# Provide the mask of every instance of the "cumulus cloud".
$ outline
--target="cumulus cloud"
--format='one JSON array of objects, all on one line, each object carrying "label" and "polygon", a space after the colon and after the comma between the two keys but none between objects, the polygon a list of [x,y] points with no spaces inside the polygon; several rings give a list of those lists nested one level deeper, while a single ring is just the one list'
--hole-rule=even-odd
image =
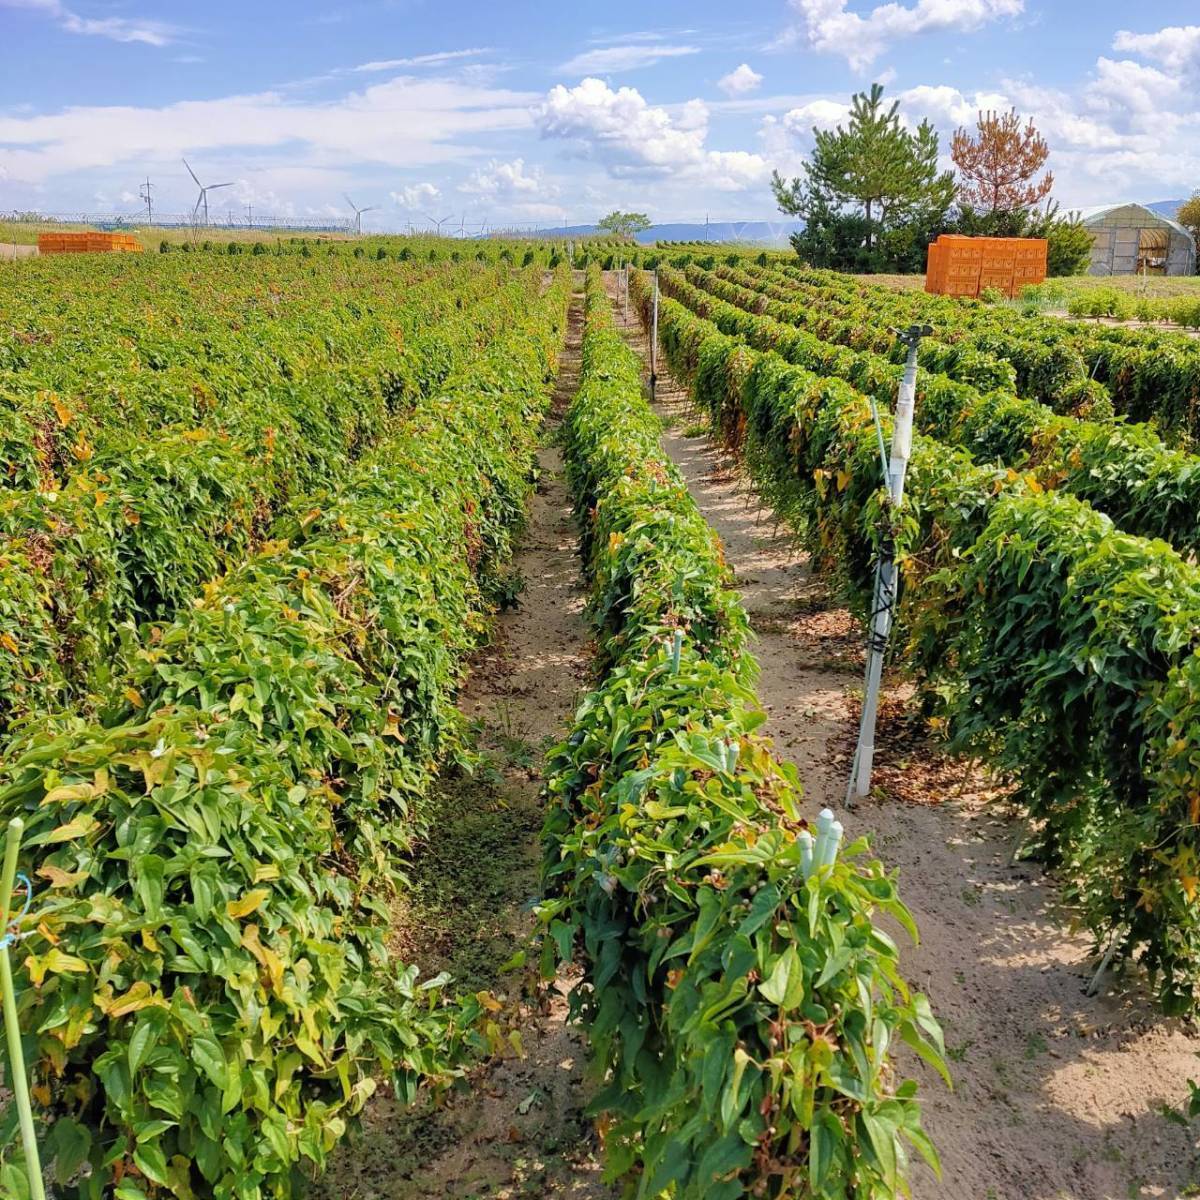
[{"label": "cumulus cloud", "polygon": [[178,27],[153,19],[117,17],[92,18],[84,17],[57,0],[0,0],[0,8],[21,9],[43,13],[67,32],[87,36],[97,36],[124,43],[140,43],[157,47],[165,46],[176,40],[179,33]]},{"label": "cumulus cloud", "polygon": [[719,190],[738,190],[765,182],[770,172],[764,159],[756,153],[719,151],[707,149],[708,109],[699,99],[687,102],[674,115],[662,107],[650,105],[636,89],[625,87],[615,90],[599,79],[589,77],[573,88],[557,85],[534,111],[535,121],[544,138],[564,139],[582,156],[600,163],[613,177],[653,179],[686,178]]},{"label": "cumulus cloud", "polygon": [[558,67],[560,73],[572,75],[619,72],[647,67],[665,59],[692,55],[699,52],[699,48],[691,45],[671,45],[658,42],[632,43],[601,47],[580,53]]},{"label": "cumulus cloud", "polygon": [[1121,30],[1114,37],[1113,50],[1133,53],[1160,63],[1168,70],[1177,74],[1192,74],[1200,72],[1200,25],[1167,27],[1153,33],[1141,34]]},{"label": "cumulus cloud", "polygon": [[1024,0],[919,0],[911,6],[893,2],[875,5],[865,15],[849,10],[849,0],[791,0],[791,7],[799,13],[801,24],[788,29],[779,40],[781,44],[807,43],[815,51],[844,57],[853,70],[862,70],[870,66],[891,43],[923,34],[943,32],[970,33],[998,19],[1017,16],[1024,11]]},{"label": "cumulus cloud", "polygon": [[458,190],[463,193],[494,201],[528,200],[532,197],[549,199],[557,195],[557,187],[548,182],[539,167],[527,172],[524,159],[519,157],[509,162],[492,159],[485,166],[475,169],[459,186]]},{"label": "cumulus cloud", "polygon": [[[949,166],[949,133],[961,126],[973,128],[980,111],[1016,109],[1022,116],[1032,119],[1051,145],[1050,163],[1056,178],[1055,196],[1068,208],[1120,200],[1153,200],[1188,190],[1200,174],[1200,104],[1194,87],[1187,86],[1187,57],[1175,52],[1178,41],[1151,35],[1138,35],[1157,55],[1156,64],[1099,56],[1091,72],[1074,87],[1049,87],[1021,77],[1002,80],[998,87],[971,91],[945,85],[923,84],[896,93],[901,119],[910,129],[928,118],[940,132],[944,167]],[[785,175],[796,174],[813,147],[812,127],[831,128],[844,121],[849,109],[840,97],[814,97],[782,114],[765,115],[759,130],[762,154]]]},{"label": "cumulus cloud", "polygon": [[746,63],[742,63],[735,70],[724,76],[718,82],[718,87],[730,97],[744,96],[756,90],[762,84],[763,76],[754,70]]},{"label": "cumulus cloud", "polygon": [[792,108],[781,116],[767,115],[760,126],[759,135],[763,150],[773,169],[788,177],[798,175],[805,159],[814,145],[813,129],[832,129],[845,120],[850,110],[846,101],[817,98]]},{"label": "cumulus cloud", "polygon": [[399,190],[390,192],[390,197],[399,207],[410,210],[419,210],[439,198],[441,193],[438,187],[428,182],[422,182],[417,184],[405,186]]},{"label": "cumulus cloud", "polygon": [[1033,120],[1052,146],[1050,164],[1056,176],[1055,196],[1070,207],[1127,199],[1163,199],[1162,190],[1181,191],[1192,186],[1200,168],[1200,102],[1186,78],[1191,65],[1177,30],[1141,35],[1116,34],[1113,47],[1153,57],[1160,66],[1100,56],[1088,78],[1075,88],[1049,87],[1020,78],[1004,80],[997,90],[965,93],[951,87],[919,86],[898,94],[902,114],[910,124],[926,116],[945,133],[949,127],[973,126],[979,111],[1015,109]]}]

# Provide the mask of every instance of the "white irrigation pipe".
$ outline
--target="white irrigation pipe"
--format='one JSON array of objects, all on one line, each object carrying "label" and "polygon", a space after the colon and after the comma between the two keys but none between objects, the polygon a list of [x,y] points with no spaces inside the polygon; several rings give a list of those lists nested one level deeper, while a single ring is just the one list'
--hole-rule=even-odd
[{"label": "white irrigation pipe", "polygon": [[817,822],[817,833],[815,837],[805,829],[798,836],[801,858],[801,872],[805,880],[824,867],[829,867],[834,864],[843,836],[844,830],[840,821],[836,820],[832,811],[827,808],[820,812]]},{"label": "white irrigation pipe", "polygon": [[[857,799],[869,795],[874,755],[878,705],[884,661],[893,618],[898,575],[891,538],[886,543],[877,569],[869,633],[863,709],[858,740],[847,790],[846,803],[849,808]],[[921,337],[933,332],[928,325],[913,325],[899,335],[899,340],[908,347],[908,356],[898,395],[886,481],[891,509],[897,512],[903,500],[906,472],[911,450],[917,374],[917,355]]]},{"label": "white irrigation pipe", "polygon": [[[20,938],[17,924],[24,912],[13,918],[10,909],[13,886],[17,877],[16,870],[19,847],[24,826],[20,818],[14,818],[8,825],[3,869],[0,875],[0,918],[3,935],[0,939],[0,985],[11,1075],[8,1081],[17,1108],[31,1196],[35,1200],[46,1200],[24,1061],[9,950]],[[21,876],[26,892],[25,910],[28,910],[32,889],[29,880]]]}]

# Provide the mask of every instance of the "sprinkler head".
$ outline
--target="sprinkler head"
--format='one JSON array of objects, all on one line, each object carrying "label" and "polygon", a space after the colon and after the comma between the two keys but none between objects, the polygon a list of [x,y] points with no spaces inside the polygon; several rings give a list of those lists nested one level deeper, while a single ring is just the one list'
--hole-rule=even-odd
[{"label": "sprinkler head", "polygon": [[932,326],[925,324],[914,324],[903,330],[893,330],[900,342],[910,347],[916,346],[923,337],[930,336],[933,332]]}]

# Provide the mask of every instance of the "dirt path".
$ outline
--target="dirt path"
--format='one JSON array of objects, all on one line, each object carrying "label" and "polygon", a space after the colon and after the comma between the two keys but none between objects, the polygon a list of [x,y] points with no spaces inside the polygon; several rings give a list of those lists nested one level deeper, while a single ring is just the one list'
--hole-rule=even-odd
[{"label": "dirt path", "polygon": [[[914,1174],[915,1200],[1136,1200],[1200,1195],[1200,1155],[1196,1134],[1166,1118],[1161,1106],[1181,1107],[1188,1094],[1187,1077],[1200,1078],[1199,1041],[1131,994],[1082,995],[1090,971],[1086,940],[1068,933],[1052,881],[1035,865],[1007,866],[1014,828],[1003,816],[986,779],[964,762],[944,759],[903,726],[895,695],[876,773],[884,797],[842,815],[849,837],[868,832],[878,855],[900,874],[901,891],[923,935],[922,945],[902,953],[902,966],[913,984],[928,994],[945,1030],[955,1088],[953,1095],[919,1064],[908,1067],[921,1079],[926,1125],[943,1158],[942,1182],[921,1166]],[[848,614],[828,606],[823,588],[783,530],[773,534],[770,514],[762,514],[735,464],[710,441],[660,360],[658,397],[667,428],[663,442],[708,520],[719,532],[759,640],[756,652],[763,672],[757,689],[780,753],[796,762],[812,801],[841,810],[861,686],[860,643]],[[645,357],[647,338],[633,323],[625,336]]]},{"label": "dirt path", "polygon": [[[363,1142],[345,1148],[316,1193],[330,1200],[537,1199],[608,1200],[616,1194],[602,1184],[591,1122],[583,1117],[585,1044],[578,1031],[565,1025],[567,979],[542,1012],[521,996],[519,978],[500,971],[533,926],[529,907],[538,895],[541,768],[545,750],[559,740],[589,679],[583,588],[561,457],[554,443],[558,417],[551,420],[538,458],[541,475],[513,569],[525,582],[518,607],[498,617],[492,643],[477,655],[458,704],[475,727],[482,761],[474,776],[448,780],[437,798],[430,839],[413,864],[411,889],[398,916],[402,958],[420,963],[425,975],[447,968],[461,991],[489,990],[510,1006],[520,1002],[519,1032],[525,1053],[484,1068],[442,1110],[411,1112],[385,1098],[372,1102]],[[555,394],[555,415],[571,400],[578,382],[582,303],[575,297]]]}]

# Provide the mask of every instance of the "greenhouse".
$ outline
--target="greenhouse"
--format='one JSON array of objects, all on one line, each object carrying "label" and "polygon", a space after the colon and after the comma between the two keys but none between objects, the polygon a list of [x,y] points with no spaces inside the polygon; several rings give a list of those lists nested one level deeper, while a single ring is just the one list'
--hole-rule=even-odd
[{"label": "greenhouse", "polygon": [[1082,222],[1094,236],[1089,274],[1102,276],[1139,274],[1179,276],[1193,275],[1196,265],[1196,247],[1192,237],[1184,227],[1140,204],[1132,203],[1085,211]]}]

